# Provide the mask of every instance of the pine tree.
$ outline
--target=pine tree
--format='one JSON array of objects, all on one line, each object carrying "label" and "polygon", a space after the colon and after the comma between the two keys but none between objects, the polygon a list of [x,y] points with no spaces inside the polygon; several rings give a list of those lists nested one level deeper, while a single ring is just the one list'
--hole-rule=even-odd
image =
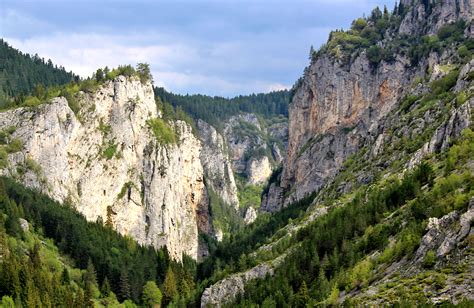
[{"label": "pine tree", "polygon": [[309,302],[310,298],[307,286],[305,281],[303,281],[295,297],[295,303],[294,303],[296,307],[306,307],[306,304]]},{"label": "pine tree", "polygon": [[177,293],[177,284],[174,273],[171,267],[169,265],[166,275],[163,287],[164,291],[163,293],[164,297],[165,303],[167,303],[171,302]]},{"label": "pine tree", "polygon": [[41,267],[40,247],[39,243],[36,242],[34,245],[33,249],[30,252],[30,261],[34,269],[40,269]]},{"label": "pine tree", "polygon": [[119,291],[119,296],[121,300],[122,301],[126,299],[129,299],[131,294],[130,285],[128,277],[128,272],[125,270],[123,270],[120,275],[119,286],[120,287]]},{"label": "pine tree", "polygon": [[83,289],[79,288],[76,294],[76,297],[74,301],[74,307],[85,307],[85,302]]},{"label": "pine tree", "polygon": [[108,297],[111,291],[111,287],[107,277],[105,277],[102,284],[101,289],[101,293],[103,297]]}]

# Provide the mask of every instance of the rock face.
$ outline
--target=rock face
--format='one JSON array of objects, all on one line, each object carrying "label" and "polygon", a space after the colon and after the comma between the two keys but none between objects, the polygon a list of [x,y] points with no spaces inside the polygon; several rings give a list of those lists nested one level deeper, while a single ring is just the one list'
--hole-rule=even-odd
[{"label": "rock face", "polygon": [[222,135],[217,132],[215,128],[202,120],[198,120],[197,125],[200,137],[204,145],[200,157],[205,173],[206,183],[210,189],[211,189],[221,197],[223,201],[232,206],[238,211],[239,203],[237,193],[237,189],[232,168],[232,164],[229,158],[227,144]]},{"label": "rock face", "polygon": [[[431,56],[420,60],[417,66],[412,66],[409,59],[404,55],[396,54],[394,60],[389,62],[383,61],[374,68],[363,51],[347,64],[325,53],[316,57],[306,69],[303,78],[294,89],[295,93],[289,108],[289,135],[288,148],[279,187],[270,188],[269,194],[264,200],[266,209],[278,209],[319,189],[337,174],[346,159],[364,146],[373,144],[383,127],[383,120],[399,103],[401,99],[411,87],[415,78],[423,76],[427,68],[439,64],[440,57]],[[398,33],[390,33],[394,36],[405,33],[415,34],[420,36],[436,32],[444,23],[462,18],[472,20],[472,0],[451,0],[431,5],[429,17],[425,16],[425,8],[421,2],[412,6],[410,1],[406,0],[408,9]],[[384,139],[379,139],[379,148]]]},{"label": "rock face", "polygon": [[[183,253],[198,259],[198,232],[210,232],[207,195],[204,183],[204,173],[200,158],[202,148],[199,140],[195,138],[189,126],[180,120],[173,124],[179,138],[176,144],[160,145],[151,131],[147,121],[161,116],[156,106],[151,83],[142,84],[136,77],[127,78],[120,76],[113,81],[106,81],[95,93],[80,93],[79,102],[81,109],[76,116],[64,98],[60,97],[36,108],[21,108],[0,113],[0,127],[17,127],[12,136],[23,141],[23,151],[9,155],[10,167],[2,169],[2,173],[16,178],[28,186],[37,188],[59,201],[69,201],[89,220],[94,221],[99,219],[115,228],[118,232],[132,236],[140,243],[158,247],[166,245],[172,257],[180,259]],[[35,162],[41,168],[31,168],[19,175],[16,167],[31,164]]]},{"label": "rock face", "polygon": [[272,169],[282,162],[282,154],[287,144],[288,128],[286,120],[275,121],[269,125],[260,121],[255,114],[244,113],[240,115],[231,117],[225,122],[224,129],[224,133],[231,155],[232,164],[234,172],[244,175],[247,179],[247,183],[255,185],[264,183],[272,173]]},{"label": "rock face", "polygon": [[251,184],[262,184],[268,179],[272,172],[272,167],[269,160],[267,156],[261,156],[263,157],[252,158],[248,161],[247,165],[248,181]]}]

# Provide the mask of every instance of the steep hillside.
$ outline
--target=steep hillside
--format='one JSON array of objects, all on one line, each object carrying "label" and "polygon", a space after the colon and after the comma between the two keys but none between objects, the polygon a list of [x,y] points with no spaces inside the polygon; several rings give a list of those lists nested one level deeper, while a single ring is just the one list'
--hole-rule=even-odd
[{"label": "steep hillside", "polygon": [[[294,89],[295,94],[289,108],[289,135],[288,150],[282,172],[273,176],[260,208],[280,217],[281,210],[295,209],[298,213],[282,228],[278,223],[271,233],[262,233],[260,227],[250,228],[235,236],[235,242],[224,243],[227,247],[240,246],[231,257],[221,253],[209,264],[205,264],[210,283],[201,296],[201,306],[224,305],[247,307],[258,304],[264,306],[294,306],[342,304],[353,305],[376,305],[402,303],[472,303],[473,258],[472,241],[474,153],[473,125],[474,95],[473,74],[472,1],[452,1],[439,2],[427,1],[420,2],[402,1],[393,12],[374,10],[368,18],[355,20],[351,30],[332,32],[327,44],[314,54],[310,64]],[[265,216],[254,223],[259,227]]]},{"label": "steep hillside", "polygon": [[[461,64],[469,60],[474,48],[472,36],[472,2],[452,0],[441,3],[426,1],[411,6],[411,1],[402,1],[393,14],[375,9],[367,19],[354,20],[351,30],[332,32],[326,45],[313,54],[313,59],[294,89],[295,94],[289,108],[289,137],[287,157],[279,184],[270,188],[268,207],[270,211],[279,208],[318,190],[336,175],[348,157],[366,146],[373,144],[393,124],[386,122],[386,116],[406,98],[416,99],[430,90],[428,83],[446,76],[449,80],[441,86],[446,88],[432,90],[444,92],[454,83]],[[435,100],[439,93],[428,99]],[[426,139],[428,130],[424,129]]]}]

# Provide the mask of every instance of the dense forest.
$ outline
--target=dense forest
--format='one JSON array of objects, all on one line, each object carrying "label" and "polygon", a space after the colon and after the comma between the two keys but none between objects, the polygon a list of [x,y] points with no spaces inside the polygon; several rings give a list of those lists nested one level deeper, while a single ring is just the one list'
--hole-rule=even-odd
[{"label": "dense forest", "polygon": [[0,293],[4,305],[10,301],[17,306],[63,306],[88,307],[100,304],[107,306],[125,302],[126,306],[134,306],[134,303],[148,305],[161,303],[166,304],[193,290],[196,272],[196,263],[187,256],[183,256],[183,263],[178,263],[170,260],[166,248],[158,250],[153,248],[140,246],[130,238],[121,236],[101,221],[95,223],[87,222],[85,218],[68,205],[62,205],[7,178],[0,178],[0,259],[2,263],[0,270]]},{"label": "dense forest", "polygon": [[155,87],[155,95],[164,103],[171,104],[175,109],[179,109],[183,111],[194,119],[201,119],[218,128],[221,126],[223,121],[232,116],[243,112],[252,113],[263,116],[265,118],[270,118],[281,115],[288,117],[288,106],[291,96],[291,92],[287,90],[277,91],[264,94],[255,94],[243,96],[238,96],[233,98],[213,97],[205,95],[179,95],[168,92],[163,88]]},{"label": "dense forest", "polygon": [[64,68],[53,64],[51,60],[46,60],[40,57],[36,54],[33,56],[23,53],[12,47],[4,40],[0,38],[0,108],[9,102],[11,98],[28,95],[34,92],[38,86],[43,87],[66,84],[72,81],[78,81],[79,77],[71,72],[67,72]]}]

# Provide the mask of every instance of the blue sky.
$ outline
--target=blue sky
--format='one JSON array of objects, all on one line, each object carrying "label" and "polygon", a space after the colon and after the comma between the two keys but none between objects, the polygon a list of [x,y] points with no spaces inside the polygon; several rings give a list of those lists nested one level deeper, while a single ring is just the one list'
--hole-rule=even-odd
[{"label": "blue sky", "polygon": [[376,6],[393,8],[395,0],[246,0],[234,1],[230,0],[108,1],[53,0],[48,1],[0,0],[0,35],[14,47],[32,54],[36,53],[83,76],[89,76],[99,67],[146,62],[150,64],[156,85],[162,86],[175,93],[199,93],[211,95],[231,96],[289,88],[299,78],[308,62],[309,49],[312,44],[317,48],[326,41],[330,30],[349,27],[352,20],[370,12]]}]

